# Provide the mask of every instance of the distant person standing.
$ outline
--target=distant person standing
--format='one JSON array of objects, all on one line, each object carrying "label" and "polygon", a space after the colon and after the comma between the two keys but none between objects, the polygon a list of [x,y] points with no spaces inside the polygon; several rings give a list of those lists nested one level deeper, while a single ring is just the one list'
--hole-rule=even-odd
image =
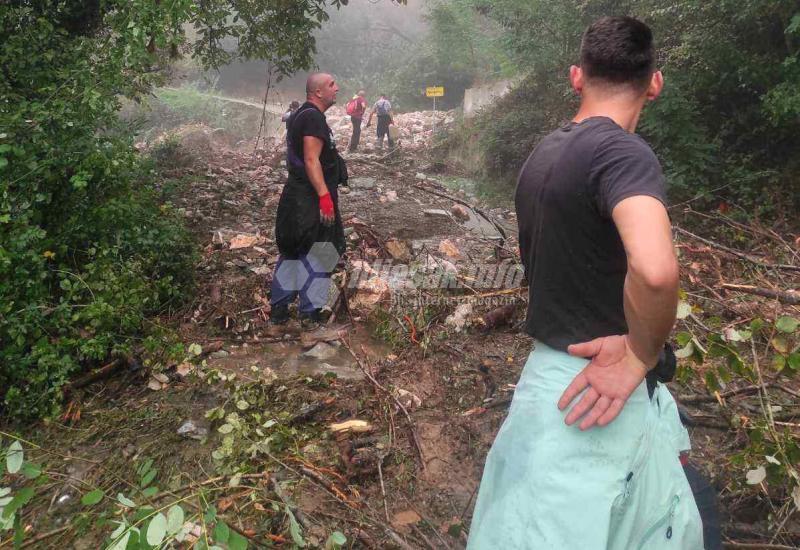
[{"label": "distant person standing", "polygon": [[348,152],[354,152],[357,150],[360,140],[362,120],[367,108],[367,103],[365,97],[366,94],[364,90],[359,90],[357,94],[346,104],[346,112],[351,118],[353,129]]},{"label": "distant person standing", "polygon": [[290,103],[289,109],[282,116],[281,120],[285,124],[288,132],[289,119],[293,113],[300,107],[300,103],[295,100]]},{"label": "distant person standing", "polygon": [[386,135],[388,142],[388,146],[390,149],[394,148],[394,142],[389,131],[389,126],[393,123],[391,111],[393,107],[385,94],[381,94],[380,98],[374,105],[370,113],[367,125],[368,128],[371,124],[373,115],[377,113],[377,128],[378,148],[383,149],[383,139]]}]

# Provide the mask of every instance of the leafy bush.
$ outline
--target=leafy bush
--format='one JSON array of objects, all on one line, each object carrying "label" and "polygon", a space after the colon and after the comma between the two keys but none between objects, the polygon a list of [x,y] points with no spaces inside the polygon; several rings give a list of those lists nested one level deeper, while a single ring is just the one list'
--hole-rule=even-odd
[{"label": "leafy bush", "polygon": [[54,26],[50,19],[24,7],[0,11],[4,71],[0,81],[0,94],[4,99],[0,120],[0,280],[0,413],[26,418],[52,414],[58,407],[61,388],[75,372],[106,359],[110,354],[130,349],[132,338],[142,332],[144,320],[181,296],[191,279],[193,247],[174,210],[159,203],[152,174],[133,149],[129,131],[116,123],[117,94],[141,83],[125,75],[118,66],[93,66],[94,41]]}]

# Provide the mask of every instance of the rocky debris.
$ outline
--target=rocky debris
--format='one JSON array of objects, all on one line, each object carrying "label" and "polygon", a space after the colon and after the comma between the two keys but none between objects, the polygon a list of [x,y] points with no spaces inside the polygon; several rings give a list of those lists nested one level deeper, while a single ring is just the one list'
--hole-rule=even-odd
[{"label": "rocky debris", "polygon": [[427,209],[423,211],[423,215],[434,217],[441,217],[450,218],[450,214],[446,210],[440,209]]},{"label": "rocky debris", "polygon": [[453,327],[458,332],[462,331],[468,323],[469,319],[473,312],[473,306],[469,303],[465,303],[457,306],[457,307],[454,313],[446,318],[445,325]]},{"label": "rocky debris", "polygon": [[461,251],[459,249],[453,242],[448,239],[445,239],[440,242],[438,249],[440,253],[444,253],[447,257],[454,259],[458,259],[462,257]]},{"label": "rocky debris", "polygon": [[313,358],[319,361],[326,361],[331,359],[337,355],[337,349],[330,345],[324,342],[319,342],[311,349],[303,353],[303,356]]},{"label": "rocky debris", "polygon": [[263,238],[261,236],[257,235],[237,234],[230,242],[230,249],[234,250],[253,247],[255,245],[263,242]]},{"label": "rocky debris", "polygon": [[405,511],[399,512],[393,516],[391,523],[394,528],[402,532],[410,532],[411,527],[422,521],[422,519],[418,513],[413,510],[409,510]]},{"label": "rocky debris", "polygon": [[379,277],[374,276],[366,280],[359,280],[357,284],[357,289],[355,295],[351,298],[350,303],[351,308],[369,311],[373,310],[382,302],[390,297],[391,293],[390,286],[386,281]]},{"label": "rocky debris", "polygon": [[461,221],[468,221],[471,217],[469,212],[466,207],[457,203],[452,206],[450,211],[453,216],[457,219]]},{"label": "rocky debris", "polygon": [[372,177],[355,177],[349,179],[349,184],[352,188],[357,189],[374,189],[377,184],[377,179]]},{"label": "rocky debris", "polygon": [[390,190],[386,192],[386,194],[379,197],[379,202],[383,203],[390,202],[395,202],[398,200],[398,196],[396,191]]},{"label": "rocky debris", "polygon": [[392,258],[399,261],[408,261],[411,257],[411,251],[407,242],[402,240],[394,239],[390,239],[385,244],[385,248]]},{"label": "rocky debris", "polygon": [[177,429],[177,434],[189,439],[201,440],[208,436],[208,429],[202,426],[199,426],[194,420],[187,420]]},{"label": "rocky debris", "polygon": [[[445,128],[453,125],[455,121],[455,111],[419,111],[414,112],[395,114],[392,132],[396,132],[396,139],[404,148],[419,149],[426,147],[431,143],[435,127],[437,133]],[[352,123],[343,106],[336,105],[326,111],[326,118],[340,146],[349,143],[349,138],[352,132]],[[373,119],[373,126],[367,129],[365,120],[362,129],[362,149],[369,149],[376,141]]]},{"label": "rocky debris", "polygon": [[418,408],[422,406],[422,400],[418,396],[411,392],[403,389],[396,389],[396,396],[399,402],[409,411]]}]

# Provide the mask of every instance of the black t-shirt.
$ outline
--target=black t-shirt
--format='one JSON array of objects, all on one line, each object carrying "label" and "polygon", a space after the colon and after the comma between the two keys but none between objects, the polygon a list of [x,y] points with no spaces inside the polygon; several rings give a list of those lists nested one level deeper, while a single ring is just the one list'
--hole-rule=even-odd
[{"label": "black t-shirt", "polygon": [[303,180],[308,181],[304,163],[304,146],[303,137],[308,136],[316,137],[323,140],[324,144],[320,155],[320,159],[326,184],[330,187],[336,186],[339,182],[339,175],[338,155],[332,133],[327,123],[325,115],[312,103],[306,102],[287,120],[287,146],[288,168],[290,175]]},{"label": "black t-shirt", "polygon": [[666,204],[665,184],[661,167],[652,150],[642,138],[626,131],[607,117],[592,117],[581,122],[567,124],[544,138],[525,163],[519,176],[515,199],[519,226],[521,255],[529,285],[529,304],[527,314],[527,332],[552,348],[563,350],[569,345],[604,336],[628,333],[623,304],[623,287],[627,269],[627,259],[621,239],[611,216],[612,209],[623,199],[640,195],[652,196]]}]

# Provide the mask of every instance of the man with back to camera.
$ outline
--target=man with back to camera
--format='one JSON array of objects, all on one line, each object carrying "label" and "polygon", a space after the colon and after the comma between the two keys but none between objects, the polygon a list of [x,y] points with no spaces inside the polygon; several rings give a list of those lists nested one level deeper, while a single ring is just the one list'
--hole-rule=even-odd
[{"label": "man with back to camera", "polygon": [[367,127],[371,125],[373,115],[377,113],[377,126],[376,130],[378,141],[378,149],[383,149],[383,141],[384,135],[387,139],[389,149],[394,149],[394,142],[389,131],[389,127],[392,123],[392,115],[391,113],[392,105],[385,94],[381,94],[379,99],[374,105],[368,118]]},{"label": "man with back to camera", "polygon": [[273,273],[270,298],[271,310],[270,322],[274,325],[284,325],[289,319],[289,306],[299,294],[299,316],[303,327],[312,328],[320,322],[320,310],[327,301],[330,280],[329,276],[345,246],[343,228],[338,206],[338,185],[347,183],[346,165],[336,149],[335,141],[324,114],[336,102],[338,86],[331,74],[316,73],[309,75],[306,86],[307,101],[292,114],[287,123],[287,165],[289,176],[280,198],[276,218],[276,239],[280,256]]},{"label": "man with back to camera", "polygon": [[526,161],[519,176],[516,195],[521,257],[530,289],[526,329],[536,340],[516,389],[511,408],[487,458],[469,537],[468,549],[665,549],[696,550],[704,547],[699,512],[678,456],[689,448],[688,434],[680,423],[675,402],[663,384],[653,384],[652,398],[645,379],[655,366],[675,320],[679,280],[661,168],[652,150],[634,131],[645,103],[658,98],[664,79],[656,69],[651,29],[630,17],[606,17],[592,24],[583,34],[579,66],[570,67],[571,86],[581,97],[580,109],[572,121],[544,138]]}]

